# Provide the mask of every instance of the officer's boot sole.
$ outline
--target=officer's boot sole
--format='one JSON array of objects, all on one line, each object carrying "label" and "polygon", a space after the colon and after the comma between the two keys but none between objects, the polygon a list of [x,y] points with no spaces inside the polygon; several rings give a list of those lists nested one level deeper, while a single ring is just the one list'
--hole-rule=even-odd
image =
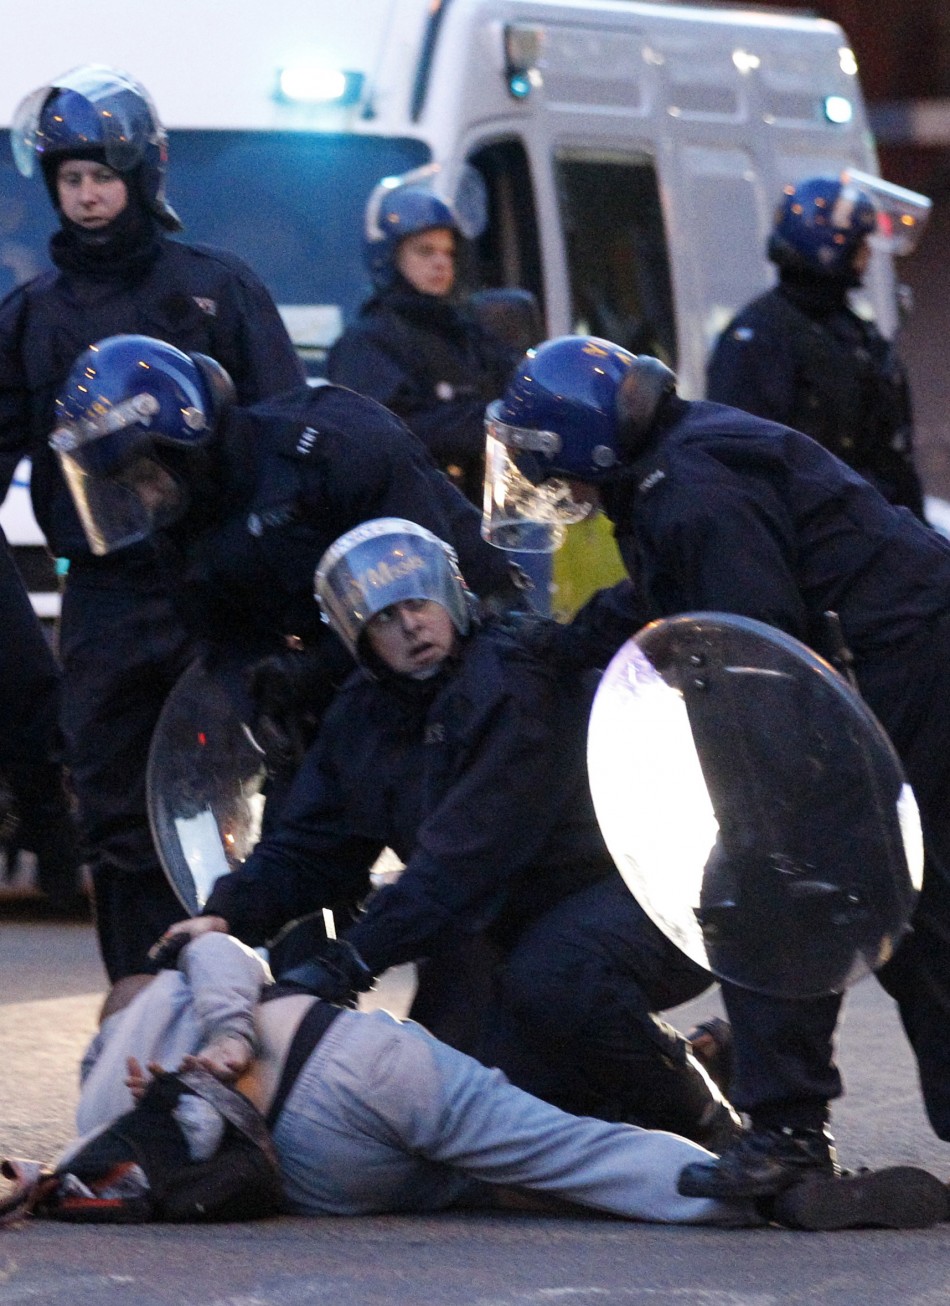
[{"label": "officer's boot sole", "polygon": [[946,1219],[950,1213],[947,1187],[932,1174],[916,1167],[900,1166],[838,1178],[816,1175],[804,1178],[774,1198],[774,1220],[791,1228],[815,1231],[828,1231],[865,1227],[897,1229],[926,1228]]}]

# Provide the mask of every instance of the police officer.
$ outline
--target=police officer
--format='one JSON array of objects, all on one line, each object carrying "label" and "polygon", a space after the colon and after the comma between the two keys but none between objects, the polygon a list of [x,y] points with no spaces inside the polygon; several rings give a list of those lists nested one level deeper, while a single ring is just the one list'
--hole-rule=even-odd
[{"label": "police officer", "polygon": [[37,883],[51,912],[88,915],[88,905],[80,889],[76,835],[62,768],[59,729],[60,671],[31,605],[3,534],[0,528],[0,611],[3,619],[0,653],[0,775],[10,788],[15,804],[12,836],[6,840],[8,864],[20,847],[34,852],[37,859]]},{"label": "police officer", "polygon": [[705,990],[710,976],[669,945],[626,892],[601,839],[587,787],[584,744],[591,688],[530,656],[503,624],[478,622],[451,550],[432,533],[404,519],[377,519],[350,530],[325,552],[315,584],[324,616],[362,667],[337,695],[276,833],[263,839],[243,867],[219,879],[200,917],[175,927],[173,934],[227,928],[250,943],[265,943],[291,920],[343,896],[366,897],[370,869],[383,846],[391,846],[406,864],[398,880],[371,896],[365,914],[306,972],[316,991],[331,999],[348,998],[388,967],[427,956],[447,940],[484,935],[496,953],[496,992],[480,1054],[520,1086],[581,1113],[648,1124],[718,1143],[731,1134],[736,1120],[690,1055],[684,1038],[651,1014]]},{"label": "police officer", "polygon": [[768,256],[779,269],[779,283],[741,310],[720,336],[708,364],[707,398],[734,406],[807,433],[870,480],[890,502],[904,505],[923,518],[923,495],[912,457],[912,417],[907,375],[893,347],[872,323],[851,310],[848,294],[862,284],[871,253],[869,241],[877,229],[879,213],[873,195],[852,181],[820,176],[786,187],[768,245]]},{"label": "police officer", "polygon": [[146,814],[144,768],[150,736],[166,694],[193,653],[191,642],[172,612],[168,592],[148,545],[108,558],[92,554],[47,440],[54,421],[54,400],[77,355],[101,336],[146,328],[222,360],[245,403],[298,383],[303,374],[283,325],[263,285],[243,263],[229,254],[168,239],[181,225],[165,198],[166,138],[145,89],[124,74],[97,65],[77,69],[29,96],[18,109],[10,136],[19,168],[28,175],[38,167],[61,222],[49,245],[54,268],[17,289],[0,304],[0,455],[12,465],[20,455],[33,457],[32,494],[35,513],[54,554],[70,560],[59,634],[64,674],[62,717],[82,836],[93,882],[100,949],[111,980],[140,969],[149,942],[179,911],[154,853]]},{"label": "police officer", "polygon": [[206,355],[182,352],[166,342],[144,336],[119,336],[100,341],[77,358],[56,402],[57,428],[50,441],[62,466],[92,551],[99,557],[119,558],[152,540],[179,608],[193,632],[223,658],[235,649],[246,664],[296,645],[317,645],[333,667],[348,675],[353,664],[321,619],[311,594],[314,564],[340,532],[382,512],[399,512],[440,530],[464,560],[481,600],[502,609],[518,602],[523,579],[504,554],[481,539],[479,513],[434,465],[402,423],[379,404],[333,384],[302,385],[247,408],[239,405],[228,372]]},{"label": "police officer", "polygon": [[[910,934],[878,976],[897,1003],[917,1060],[926,1109],[937,1136],[950,1140],[950,1067],[944,1033],[950,1012],[945,956],[950,917],[950,546],[906,512],[887,503],[871,485],[807,436],[725,406],[679,400],[672,373],[655,359],[636,357],[602,339],[567,337],[546,343],[523,361],[510,388],[487,416],[492,511],[484,523],[489,535],[503,540],[519,516],[556,532],[559,517],[596,505],[610,517],[632,581],[593,600],[575,628],[556,632],[552,647],[574,640],[570,653],[576,665],[603,658],[609,634],[622,637],[624,609],[628,635],[649,619],[686,611],[729,611],[773,624],[832,658],[842,653],[841,640],[825,619],[834,610],[864,698],[891,736],[921,809],[926,851],[924,884]],[[753,1126],[716,1164],[688,1167],[683,1192],[758,1195],[778,1192],[803,1170],[832,1171],[835,1157],[827,1127],[828,1103],[842,1092],[831,1049],[841,996],[799,1001],[773,998],[723,984],[735,1040],[731,1096]]]},{"label": "police officer", "polygon": [[402,418],[433,455],[439,465],[474,502],[480,503],[483,468],[483,405],[500,394],[520,353],[481,326],[472,312],[457,301],[457,266],[465,239],[456,210],[423,184],[405,184],[376,190],[367,205],[365,257],[375,291],[330,351],[327,367],[330,379],[378,400]]}]

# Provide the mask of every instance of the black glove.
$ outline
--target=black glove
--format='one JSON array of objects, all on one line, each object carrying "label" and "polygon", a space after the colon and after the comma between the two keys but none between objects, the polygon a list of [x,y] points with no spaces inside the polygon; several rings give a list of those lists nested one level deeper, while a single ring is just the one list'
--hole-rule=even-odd
[{"label": "black glove", "polygon": [[176,969],[179,955],[183,949],[191,940],[190,936],[186,933],[180,933],[168,938],[161,938],[148,950],[147,961],[142,968],[142,973],[149,974],[157,974],[163,969]]},{"label": "black glove", "polygon": [[308,960],[278,975],[279,982],[294,985],[327,1001],[349,1007],[356,1007],[358,993],[369,991],[373,987],[375,976],[353,945],[345,940],[327,939],[321,943]]},{"label": "black glove", "polygon": [[524,569],[514,562],[509,562],[506,580],[500,584],[496,584],[490,593],[478,598],[478,615],[483,618],[498,617],[510,612],[527,614],[534,614],[530,596],[534,584]]},{"label": "black glove", "polygon": [[336,691],[336,681],[340,679],[338,668],[330,665],[321,648],[288,650],[266,656],[252,666],[247,673],[248,687],[255,707],[250,727],[255,740],[263,750],[270,772],[282,774],[296,771],[318,728],[320,720]]}]

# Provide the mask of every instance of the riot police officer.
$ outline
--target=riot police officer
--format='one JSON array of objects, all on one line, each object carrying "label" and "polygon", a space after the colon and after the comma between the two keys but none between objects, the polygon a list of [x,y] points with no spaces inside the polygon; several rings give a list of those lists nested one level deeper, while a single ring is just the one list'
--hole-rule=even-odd
[{"label": "riot police officer", "polygon": [[353,666],[320,618],[312,596],[312,569],[339,532],[382,512],[401,513],[439,528],[465,562],[481,600],[504,608],[518,601],[523,579],[506,557],[481,539],[479,513],[434,466],[425,451],[397,418],[376,402],[331,384],[302,385],[249,407],[240,406],[229,374],[208,355],[182,352],[166,342],[143,336],[116,336],[98,342],[76,359],[56,402],[57,425],[50,442],[63,469],[91,550],[98,557],[119,558],[151,540],[181,610],[196,635],[222,653],[236,647],[249,660],[286,650],[289,643],[332,647],[331,662],[348,674]]},{"label": "riot police officer", "polygon": [[474,313],[458,301],[458,264],[465,242],[466,222],[456,209],[425,184],[408,182],[398,186],[376,188],[367,206],[365,258],[375,292],[329,352],[327,368],[330,379],[378,400],[400,416],[431,452],[439,465],[474,502],[480,503],[483,447],[481,423],[484,405],[501,392],[520,353],[481,326]]},{"label": "riot police officer", "polygon": [[59,725],[60,672],[20,578],[3,533],[0,528],[0,611],[3,615],[3,630],[0,639],[0,717],[4,724],[0,736],[0,777],[9,787],[15,804],[10,837],[6,840],[8,861],[21,848],[34,852],[37,860],[37,883],[51,912],[88,915],[88,903],[80,891],[79,862],[71,805],[64,780]]},{"label": "riot police officer", "polygon": [[382,847],[391,846],[406,864],[397,881],[373,894],[363,915],[307,969],[307,982],[329,1000],[347,999],[391,965],[426,957],[450,940],[482,935],[495,953],[493,996],[478,1054],[522,1087],[576,1112],[671,1129],[714,1145],[731,1135],[736,1120],[690,1056],[684,1038],[651,1014],[705,990],[710,975],[673,949],[627,894],[600,837],[586,779],[584,746],[591,687],[536,660],[502,624],[479,621],[451,550],[430,532],[404,519],[377,519],[347,532],[322,556],[315,585],[325,618],[363,669],[339,691],[278,828],[261,841],[244,866],[218,880],[199,917],[173,928],[183,934],[224,927],[253,944],[269,942],[288,921],[344,897],[366,897],[370,870]]},{"label": "riot police officer", "polygon": [[98,65],[74,70],[26,98],[16,113],[11,138],[18,167],[27,175],[39,170],[61,222],[49,245],[54,268],[15,290],[0,306],[0,455],[12,466],[20,455],[33,457],[32,495],[35,514],[53,553],[69,560],[60,631],[63,683],[62,719],[82,838],[93,881],[100,949],[111,979],[140,970],[148,943],[179,911],[154,853],[146,814],[144,771],[149,739],[165,696],[193,654],[192,642],[175,615],[149,544],[112,557],[92,554],[47,439],[54,422],[54,400],[77,355],[103,335],[147,329],[160,331],[181,346],[217,357],[228,369],[244,403],[298,383],[303,373],[268,292],[247,266],[227,253],[168,239],[181,225],[165,197],[166,137],[145,89],[124,74]]},{"label": "riot police officer", "polygon": [[707,397],[803,431],[864,475],[893,503],[902,504],[923,518],[923,494],[913,461],[913,424],[907,375],[893,347],[872,322],[852,311],[848,293],[861,286],[871,253],[869,243],[878,228],[879,209],[871,192],[851,180],[820,176],[786,188],[768,245],[768,255],[779,271],[779,283],[741,310],[719,337],[708,364]]},{"label": "riot police officer", "polygon": [[[488,537],[510,544],[522,528],[557,533],[563,520],[598,505],[612,521],[631,580],[591,601],[575,627],[555,630],[552,651],[562,644],[575,665],[601,660],[607,644],[656,617],[691,611],[727,611],[770,623],[835,659],[848,648],[861,692],[894,743],[921,809],[926,853],[924,884],[910,933],[878,977],[897,1002],[917,1060],[926,1109],[937,1136],[950,1140],[950,1076],[944,1032],[950,1011],[944,950],[950,921],[950,546],[908,513],[889,504],[869,483],[805,435],[728,407],[678,399],[673,374],[655,359],[634,356],[609,342],[579,336],[550,341],[524,359],[509,390],[486,417],[491,508],[484,525]],[[842,1089],[831,1051],[840,995],[804,1000],[772,998],[726,983],[722,988],[736,1041],[731,1097],[751,1117],[752,1129],[715,1164],[688,1168],[683,1192],[762,1195],[779,1191],[806,1169],[831,1171],[835,1160],[827,1128],[828,1104]]]}]

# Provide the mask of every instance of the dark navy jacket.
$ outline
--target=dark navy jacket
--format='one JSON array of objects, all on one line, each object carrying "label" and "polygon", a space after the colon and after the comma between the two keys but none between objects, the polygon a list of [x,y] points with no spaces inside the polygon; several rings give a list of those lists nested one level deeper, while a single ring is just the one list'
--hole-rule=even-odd
[{"label": "dark navy jacket", "polygon": [[483,421],[485,405],[500,396],[519,357],[457,307],[439,298],[402,288],[383,291],[368,302],[329,352],[328,369],[330,379],[378,400],[402,418],[443,470],[453,469],[453,478],[475,502],[480,502],[485,437]]},{"label": "dark navy jacket", "polygon": [[481,540],[479,513],[433,464],[427,454],[401,422],[379,404],[338,386],[314,386],[303,385],[248,409],[235,409],[215,439],[221,455],[209,478],[216,490],[196,493],[194,511],[171,536],[172,559],[189,626],[215,643],[257,645],[260,652],[283,646],[283,635],[297,635],[307,642],[324,637],[336,647],[337,641],[322,624],[313,594],[313,573],[324,551],[344,532],[367,520],[387,516],[409,518],[454,546],[467,582],[480,598],[495,595],[510,603],[516,594],[506,555]]},{"label": "dark navy jacket", "polygon": [[685,611],[718,610],[740,614],[773,624],[828,655],[824,613],[833,609],[840,617],[844,638],[856,658],[859,680],[878,658],[950,610],[950,545],[903,508],[892,507],[869,483],[807,436],[725,406],[672,399],[661,414],[650,446],[600,490],[642,607],[630,604],[635,622]]},{"label": "dark navy jacket", "polygon": [[88,546],[54,456],[47,443],[54,424],[54,400],[77,356],[93,342],[113,334],[136,333],[157,337],[187,352],[207,353],[223,365],[235,383],[240,402],[248,404],[303,381],[303,370],[267,290],[248,266],[230,253],[162,238],[157,259],[140,278],[130,281],[92,280],[71,272],[48,271],[13,292],[0,305],[0,462],[8,478],[20,457],[33,458],[32,492],[35,515],[54,553],[71,557],[88,553]]},{"label": "dark navy jacket", "polygon": [[659,416],[648,449],[599,488],[631,579],[594,597],[565,631],[575,661],[604,666],[604,631],[618,643],[649,620],[687,611],[724,611],[771,623],[828,657],[826,610],[837,612],[866,697],[886,726],[902,681],[912,674],[901,649],[950,610],[950,545],[904,508],[894,508],[867,482],[807,436],[720,404],[691,404],[674,397]]},{"label": "dark navy jacket", "polygon": [[903,505],[923,516],[922,492],[912,461],[912,416],[907,376],[893,347],[871,323],[861,318],[847,306],[844,287],[781,284],[747,305],[721,334],[709,362],[707,392],[709,400],[734,406],[808,434],[871,481],[891,501]]},{"label": "dark navy jacket", "polygon": [[505,929],[544,911],[569,893],[616,872],[600,836],[588,791],[583,743],[590,700],[589,688],[532,657],[505,630],[488,626],[463,640],[460,657],[431,682],[375,681],[358,672],[336,698],[301,773],[278,831],[261,841],[243,868],[219,879],[204,911],[226,917],[233,932],[252,944],[262,943],[290,920],[347,897],[362,897],[369,887],[368,870],[384,846],[392,847],[407,866],[396,883],[378,890],[361,920],[345,933],[374,971],[424,955],[444,928],[473,932],[489,929],[504,914]]}]

